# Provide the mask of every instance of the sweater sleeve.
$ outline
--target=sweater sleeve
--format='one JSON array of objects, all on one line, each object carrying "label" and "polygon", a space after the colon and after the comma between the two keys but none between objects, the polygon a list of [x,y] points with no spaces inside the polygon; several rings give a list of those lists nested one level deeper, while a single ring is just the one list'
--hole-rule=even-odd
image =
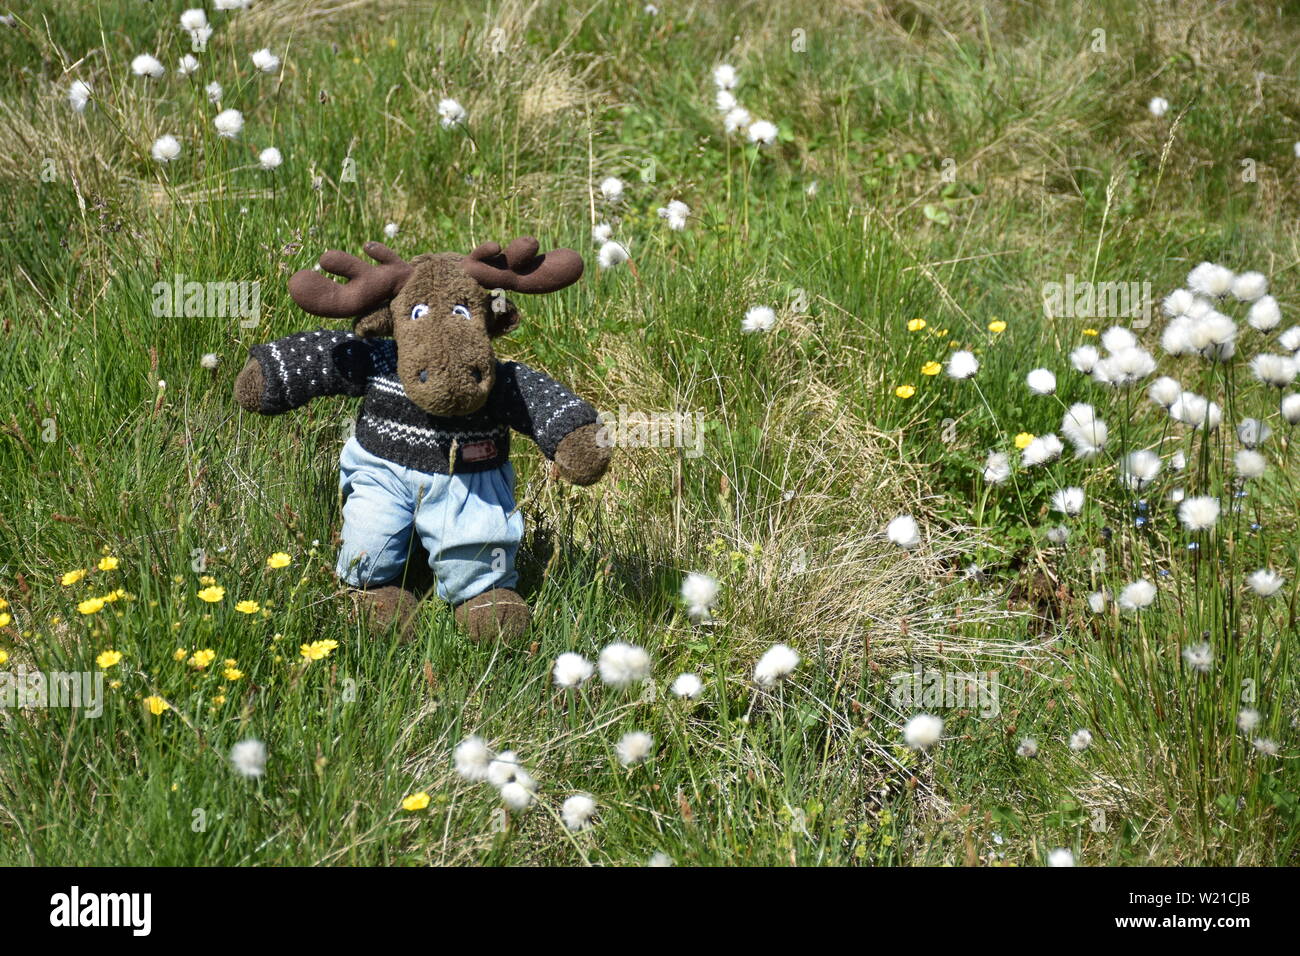
[{"label": "sweater sleeve", "polygon": [[291,335],[273,342],[252,347],[249,353],[262,367],[264,386],[260,411],[264,414],[278,414],[302,406],[313,398],[334,395],[360,396],[364,394],[372,366],[371,344],[349,332],[321,329]]},{"label": "sweater sleeve", "polygon": [[558,446],[565,437],[578,428],[598,421],[597,411],[593,406],[547,375],[515,362],[498,363],[495,411],[498,417],[515,430],[532,438],[548,460],[553,460]]}]

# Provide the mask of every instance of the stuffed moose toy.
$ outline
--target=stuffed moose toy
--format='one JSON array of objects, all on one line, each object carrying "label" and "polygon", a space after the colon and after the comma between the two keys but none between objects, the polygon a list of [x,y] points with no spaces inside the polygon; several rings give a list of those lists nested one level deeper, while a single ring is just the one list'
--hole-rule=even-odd
[{"label": "stuffed moose toy", "polygon": [[354,319],[352,332],[324,329],[296,334],[254,347],[235,384],[235,401],[248,411],[274,416],[326,395],[365,396],[352,436],[340,457],[340,489],[344,496],[342,542],[335,573],[371,605],[373,622],[408,635],[419,600],[402,582],[414,531],[428,553],[439,596],[453,606],[456,621],[472,639],[518,637],[529,625],[531,611],[516,591],[515,561],[524,526],[514,501],[515,474],[509,459],[511,428],[533,439],[559,476],[577,485],[591,485],[606,472],[611,454],[594,407],[551,378],[520,363],[497,361],[490,340],[518,327],[519,314],[504,292],[540,294],[564,289],[582,276],[583,261],[575,251],[561,248],[539,256],[537,239],[521,236],[503,250],[496,242],[482,243],[470,255],[425,253],[408,262],[374,241],[363,248],[378,266],[333,249],[320,257],[321,269],[349,280],[341,284],[307,268],[289,279],[290,296],[310,315]]}]

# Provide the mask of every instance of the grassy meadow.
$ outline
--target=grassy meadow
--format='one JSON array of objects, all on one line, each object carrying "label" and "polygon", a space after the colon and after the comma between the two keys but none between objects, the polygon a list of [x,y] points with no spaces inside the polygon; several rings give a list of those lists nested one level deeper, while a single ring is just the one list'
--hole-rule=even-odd
[{"label": "grassy meadow", "polygon": [[[14,3],[0,29],[0,598],[0,673],[102,673],[102,711],[7,704],[0,711],[0,863],[196,865],[1044,865],[1061,848],[1079,865],[1294,864],[1300,860],[1297,460],[1284,385],[1260,382],[1253,359],[1275,353],[1272,378],[1296,377],[1286,332],[1300,321],[1300,11],[1291,3],[752,2],[322,2],[259,0],[247,9],[205,11],[212,31],[200,53],[178,21],[198,1]],[[612,415],[683,413],[700,429],[699,448],[623,441],[606,478],[588,489],[561,484],[526,438],[513,451],[527,531],[519,567],[535,623],[521,647],[470,644],[435,599],[424,603],[413,642],[374,637],[332,572],[340,520],[337,461],[358,403],[335,397],[272,419],[241,412],[231,393],[250,346],[324,324],[291,301],[285,281],[325,252],[383,240],[405,257],[528,234],[583,253],[587,274],[563,293],[520,300],[524,323],[495,348],[554,376]],[[1162,303],[1203,260],[1266,275],[1282,316],[1272,327],[1235,294],[1200,296],[1234,326],[1196,354],[1169,355]],[[526,810],[507,809],[494,786],[458,775],[452,750],[471,734],[517,757],[536,781]],[[551,668],[565,651],[593,660],[616,641],[646,649],[652,676],[631,686],[556,687]],[[1044,287],[1068,280],[1149,288],[1151,315],[1045,314]],[[257,318],[158,309],[156,284],[257,283]],[[1030,438],[1061,434],[1077,402],[1109,426],[1038,465],[1024,461]],[[1177,421],[1147,394],[1160,375],[1215,403],[1223,422]],[[771,143],[728,129],[713,69],[725,63],[738,74],[728,93],[756,120],[776,124]],[[1098,384],[1071,355],[1084,346],[1141,364],[1127,384]],[[693,620],[679,592],[692,571],[718,582],[709,620]],[[755,664],[776,644],[800,655],[785,680],[756,682]],[[240,774],[230,751],[247,739],[265,744],[264,773]],[[617,745],[631,731],[653,736],[649,758],[625,767]],[[564,800],[580,792],[596,800],[588,826],[565,826]],[[916,547],[898,547],[885,528],[903,514],[919,524]],[[601,268],[600,224],[631,260]],[[941,740],[903,730],[920,713],[942,718]],[[1184,503],[1213,498],[1215,520],[1189,521]],[[699,675],[698,698],[671,692],[680,673]],[[690,207],[683,230],[659,214],[673,200]],[[773,310],[769,329],[741,327],[756,306]],[[1040,367],[1056,375],[1049,395],[1025,384]],[[132,71],[142,53],[166,67],[158,79]],[[234,108],[244,123],[232,138],[214,120]],[[1008,476],[990,480],[990,451],[1008,455]],[[443,123],[447,98],[464,107],[463,121]],[[266,72],[250,56],[266,47],[279,61]],[[612,176],[625,184],[617,203],[600,186]]]}]

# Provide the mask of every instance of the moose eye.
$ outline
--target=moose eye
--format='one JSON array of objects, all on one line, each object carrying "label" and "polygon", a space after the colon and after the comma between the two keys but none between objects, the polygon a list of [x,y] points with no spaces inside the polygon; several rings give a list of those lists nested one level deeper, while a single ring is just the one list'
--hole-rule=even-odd
[{"label": "moose eye", "polygon": [[411,315],[411,320],[417,320],[423,318],[428,313],[429,309],[426,304],[417,304],[412,308]]},{"label": "moose eye", "polygon": [[459,305],[452,306],[451,313],[464,319],[468,320],[472,318],[470,310],[466,306],[457,304]]}]

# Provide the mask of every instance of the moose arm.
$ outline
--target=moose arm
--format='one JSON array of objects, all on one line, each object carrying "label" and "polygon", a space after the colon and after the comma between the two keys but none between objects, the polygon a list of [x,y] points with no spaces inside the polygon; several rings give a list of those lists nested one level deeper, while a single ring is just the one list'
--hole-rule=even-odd
[{"label": "moose arm", "polygon": [[269,415],[279,414],[304,405],[313,398],[331,395],[359,396],[364,394],[372,366],[370,343],[348,332],[323,330],[299,333],[250,349],[250,358],[238,378],[235,390],[236,401],[247,410]]},{"label": "moose arm", "polygon": [[554,462],[560,477],[579,485],[592,484],[603,475],[609,464],[611,449],[603,439],[596,409],[569,389],[544,374],[519,363],[503,362],[497,368],[498,387],[494,392],[496,414],[515,430],[532,438],[546,458]]}]

